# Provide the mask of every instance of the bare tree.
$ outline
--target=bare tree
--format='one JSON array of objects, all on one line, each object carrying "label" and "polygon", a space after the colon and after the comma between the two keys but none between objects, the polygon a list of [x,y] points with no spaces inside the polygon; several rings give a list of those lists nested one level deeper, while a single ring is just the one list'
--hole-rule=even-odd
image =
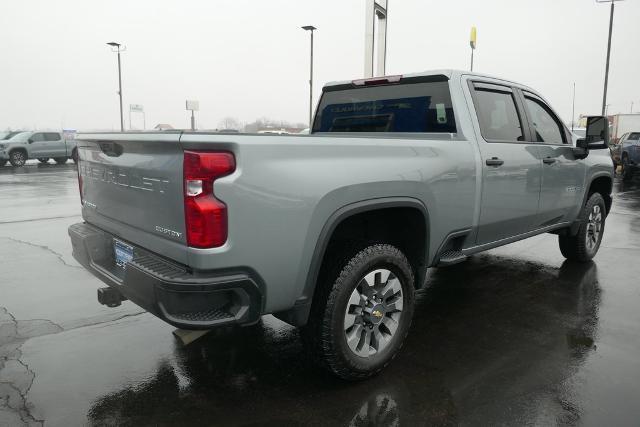
[{"label": "bare tree", "polygon": [[286,128],[297,128],[302,129],[308,126],[304,123],[296,123],[294,124],[290,122],[282,120],[276,120],[265,117],[262,117],[250,123],[247,123],[244,128],[244,131],[248,133],[254,133],[260,130],[271,128],[277,129]]},{"label": "bare tree", "polygon": [[243,126],[242,125],[239,120],[233,117],[226,117],[220,121],[219,124],[219,128],[222,129],[232,129],[239,130]]}]

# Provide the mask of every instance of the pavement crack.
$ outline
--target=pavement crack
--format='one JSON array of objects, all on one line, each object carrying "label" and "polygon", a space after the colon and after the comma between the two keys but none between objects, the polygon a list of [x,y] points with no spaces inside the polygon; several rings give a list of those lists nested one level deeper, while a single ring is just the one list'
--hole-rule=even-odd
[{"label": "pavement crack", "polygon": [[13,314],[12,313],[8,311],[8,309],[4,307],[0,307],[1,314],[5,314],[5,315],[9,316],[11,322],[12,322],[17,325],[17,321]]},{"label": "pavement crack", "polygon": [[[32,413],[28,405],[28,401],[27,397],[35,379],[36,374],[22,359],[22,352],[20,348],[26,339],[18,334],[19,326],[19,322],[11,312],[5,307],[0,307],[0,313],[8,317],[9,321],[15,325],[16,333],[13,342],[23,340],[15,350],[16,354],[12,356],[3,356],[0,368],[0,384],[5,384],[19,396],[19,401],[16,406],[10,404],[11,394],[0,395],[0,399],[6,402],[5,407],[15,412],[19,417],[21,421],[27,425],[31,425],[35,423],[42,425],[44,424],[44,420],[37,419]],[[5,372],[10,370],[7,365],[7,361],[14,361],[23,367],[29,380],[27,386],[22,389],[16,385],[17,375],[23,377],[25,373]]]},{"label": "pavement crack", "polygon": [[44,245],[40,245],[26,241],[21,240],[6,236],[2,238],[12,241],[16,243],[26,244],[26,245],[42,249],[52,254],[58,258],[64,265],[69,267],[74,268],[82,269],[82,267],[75,265],[70,264],[65,261],[62,254],[59,253]]},{"label": "pavement crack", "polygon": [[81,325],[67,329],[47,319],[36,319],[18,320],[6,307],[0,307],[0,324],[12,324],[16,332],[10,336],[11,340],[0,345],[0,354],[5,346],[18,344],[16,348],[0,357],[0,406],[12,412],[26,425],[44,425],[45,420],[36,418],[28,402],[28,396],[36,378],[36,374],[26,362],[22,360],[23,354],[21,346],[29,339],[37,336],[54,335],[59,333],[92,326],[98,326],[118,321],[126,318],[139,316],[146,313],[145,311],[121,315],[115,318]]},{"label": "pavement crack", "polygon": [[59,332],[63,332],[70,331],[87,327],[96,326],[105,324],[118,321],[126,318],[139,316],[148,312],[144,311],[141,311],[134,313],[126,314],[115,318],[97,322],[79,325]]},{"label": "pavement crack", "polygon": [[11,224],[29,222],[39,221],[43,221],[55,219],[63,219],[68,218],[79,217],[78,213],[77,215],[59,216],[41,218],[25,219],[21,220],[5,221],[0,221],[0,225],[5,224]]}]

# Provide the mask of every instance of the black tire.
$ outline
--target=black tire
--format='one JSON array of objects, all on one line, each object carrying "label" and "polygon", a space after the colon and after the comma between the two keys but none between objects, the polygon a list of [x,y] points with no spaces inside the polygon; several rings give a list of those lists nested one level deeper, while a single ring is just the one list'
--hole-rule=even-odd
[{"label": "black tire", "polygon": [[15,150],[11,152],[9,156],[9,160],[12,166],[16,167],[20,167],[25,165],[27,159],[27,155],[24,151],[20,150]]},{"label": "black tire", "polygon": [[[606,207],[603,197],[598,193],[592,193],[581,211],[579,217],[581,224],[576,235],[572,236],[559,236],[559,245],[562,255],[569,260],[581,262],[588,262],[595,256],[601,243],[605,228],[606,212]],[[600,225],[598,230],[597,224],[593,222],[597,216],[596,209],[600,215]],[[594,229],[598,231],[596,236]],[[589,242],[587,241],[589,235]]]},{"label": "black tire", "polygon": [[0,167],[4,166],[4,164],[5,166],[8,160],[4,159],[0,159]]},{"label": "black tire", "polygon": [[[325,277],[325,282],[318,284],[308,323],[302,332],[312,356],[319,365],[340,378],[348,380],[362,380],[377,374],[389,364],[401,347],[410,328],[414,306],[414,276],[408,260],[398,248],[385,244],[375,244],[366,247],[358,252],[344,257],[335,256]],[[370,296],[367,302],[354,304],[351,299],[363,287],[369,289],[357,294],[366,301],[365,293],[372,292],[378,297]],[[352,308],[361,313],[350,328],[345,327]],[[374,279],[376,285],[367,287],[365,277]],[[351,343],[361,350],[351,349],[347,336],[351,336]],[[378,295],[372,290],[385,288]],[[375,326],[364,319],[375,320]],[[360,304],[369,311],[361,311]],[[400,307],[399,311],[390,307]],[[393,276],[400,282],[395,282]]]},{"label": "black tire", "polygon": [[49,159],[50,158],[38,158],[38,160],[39,162],[44,164],[48,163]]},{"label": "black tire", "polygon": [[622,159],[622,177],[624,181],[628,181],[632,179],[633,175],[633,171],[629,165],[628,158],[625,154]]},{"label": "black tire", "polygon": [[67,162],[68,158],[66,157],[56,157],[54,159],[57,164],[65,164]]},{"label": "black tire", "polygon": [[77,150],[75,147],[72,152],[71,158],[76,165],[78,161],[78,157]]}]

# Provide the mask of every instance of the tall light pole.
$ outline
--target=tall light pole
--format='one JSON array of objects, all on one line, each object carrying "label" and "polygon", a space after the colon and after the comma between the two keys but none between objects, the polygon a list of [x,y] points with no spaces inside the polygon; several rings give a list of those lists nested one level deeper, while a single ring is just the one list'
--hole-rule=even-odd
[{"label": "tall light pole", "polygon": [[310,89],[309,96],[309,127],[311,130],[312,122],[313,98],[313,54],[314,42],[313,35],[314,37],[314,32],[317,28],[313,26],[310,25],[301,27],[304,31],[310,31],[310,70],[309,85]]},{"label": "tall light pole", "polygon": [[120,114],[121,132],[125,131],[124,130],[123,108],[122,93],[121,65],[121,61],[120,52],[126,50],[123,49],[121,44],[114,42],[108,42],[107,45],[111,46],[113,51],[117,52],[118,68],[119,89],[118,94],[119,94],[120,108]]},{"label": "tall light pole", "polygon": [[604,86],[602,105],[602,115],[606,115],[606,105],[607,96],[608,80],[610,57],[611,44],[612,34],[612,30],[614,11],[616,1],[623,1],[621,0],[596,0],[597,3],[604,3],[609,2],[611,3],[610,12],[610,17],[608,37],[608,43],[606,60],[606,64]]},{"label": "tall light pole", "polygon": [[573,82],[573,91],[572,108],[571,125],[571,129],[572,133],[574,131],[575,117],[575,82]]}]

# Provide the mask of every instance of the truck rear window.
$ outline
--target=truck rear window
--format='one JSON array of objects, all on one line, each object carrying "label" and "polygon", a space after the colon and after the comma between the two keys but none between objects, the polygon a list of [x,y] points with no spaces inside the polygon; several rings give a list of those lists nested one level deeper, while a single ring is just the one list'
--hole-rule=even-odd
[{"label": "truck rear window", "polygon": [[421,133],[425,132],[444,133],[456,133],[456,127],[449,87],[447,81],[404,84],[397,84],[326,91],[322,95],[312,132],[404,132]]}]

